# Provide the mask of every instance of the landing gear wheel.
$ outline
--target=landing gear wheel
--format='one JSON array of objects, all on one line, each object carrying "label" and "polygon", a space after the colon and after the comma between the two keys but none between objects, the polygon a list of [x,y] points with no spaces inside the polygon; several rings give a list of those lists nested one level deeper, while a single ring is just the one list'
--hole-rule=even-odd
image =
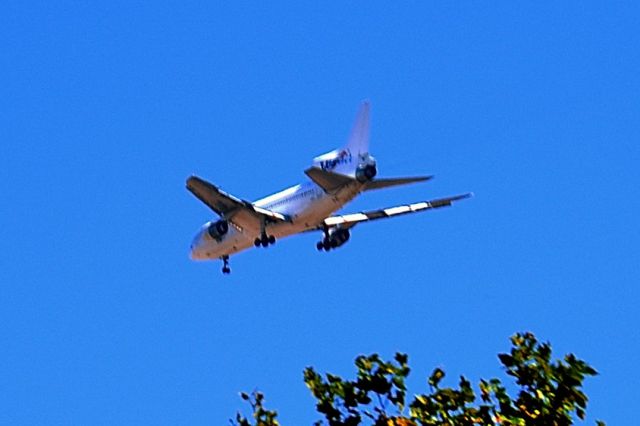
[{"label": "landing gear wheel", "polygon": [[325,239],[322,243],[324,250],[328,252],[331,248],[331,244],[329,240],[327,239]]},{"label": "landing gear wheel", "polygon": [[258,237],[254,240],[254,244],[257,248],[261,246],[266,248],[270,245],[271,245],[275,244],[276,240],[276,238],[272,235],[263,234],[259,237]]},{"label": "landing gear wheel", "polygon": [[261,246],[265,248],[276,243],[276,238],[272,235],[267,235],[267,221],[264,217],[261,222],[260,233],[258,237],[254,241],[255,246],[257,247]]},{"label": "landing gear wheel", "polygon": [[316,244],[316,247],[318,251],[322,251],[324,249],[323,242],[321,241]]},{"label": "landing gear wheel", "polygon": [[221,259],[223,262],[223,264],[222,273],[225,274],[225,275],[230,273],[231,271],[229,265],[229,256],[227,255],[223,256],[222,255]]}]

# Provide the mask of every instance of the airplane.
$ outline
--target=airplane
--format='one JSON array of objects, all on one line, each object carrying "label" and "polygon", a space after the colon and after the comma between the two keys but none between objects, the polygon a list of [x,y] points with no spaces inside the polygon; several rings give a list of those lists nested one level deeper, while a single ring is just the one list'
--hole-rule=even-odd
[{"label": "airplane", "polygon": [[469,193],[382,209],[342,215],[332,215],[363,192],[430,180],[434,176],[423,176],[392,178],[377,178],[377,161],[369,154],[370,118],[370,102],[364,101],[360,108],[346,145],[314,159],[311,167],[304,171],[309,180],[253,202],[239,198],[225,192],[218,187],[197,176],[190,176],[186,182],[186,188],[218,215],[219,219],[206,222],[195,235],[191,245],[190,257],[194,260],[210,260],[219,259],[223,261],[222,274],[230,274],[229,257],[251,247],[267,247],[274,244],[277,239],[304,232],[321,231],[324,237],[315,245],[318,251],[329,251],[344,245],[350,239],[350,230],[359,223],[444,207],[473,195]]}]

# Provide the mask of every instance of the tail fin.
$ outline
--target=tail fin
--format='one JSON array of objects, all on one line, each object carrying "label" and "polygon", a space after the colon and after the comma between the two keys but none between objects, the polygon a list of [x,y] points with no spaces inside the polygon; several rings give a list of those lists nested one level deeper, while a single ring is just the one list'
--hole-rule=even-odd
[{"label": "tail fin", "polygon": [[324,170],[350,176],[354,175],[356,169],[361,159],[368,157],[370,125],[370,103],[366,99],[361,105],[346,145],[343,147],[317,157],[313,160],[313,165]]},{"label": "tail fin", "polygon": [[345,149],[349,150],[353,156],[357,156],[367,154],[369,151],[370,123],[370,102],[366,99],[361,105],[358,112]]}]

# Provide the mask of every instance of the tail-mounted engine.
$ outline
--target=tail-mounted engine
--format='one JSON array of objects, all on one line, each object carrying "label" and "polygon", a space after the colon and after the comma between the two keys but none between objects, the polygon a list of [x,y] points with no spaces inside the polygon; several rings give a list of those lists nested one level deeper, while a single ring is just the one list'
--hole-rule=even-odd
[{"label": "tail-mounted engine", "polygon": [[359,182],[364,183],[372,180],[376,176],[377,172],[376,162],[374,158],[367,154],[363,157],[361,157],[361,162],[358,166],[355,173],[355,177]]},{"label": "tail-mounted engine", "polygon": [[323,241],[317,243],[317,248],[320,252],[321,250],[328,251],[336,248],[341,246],[349,240],[350,236],[349,230],[336,228],[329,228],[325,234]]},{"label": "tail-mounted engine", "polygon": [[229,223],[225,220],[220,220],[216,222],[213,222],[208,226],[207,231],[210,236],[215,239],[218,240],[222,239],[229,229]]},{"label": "tail-mounted engine", "polygon": [[370,181],[376,176],[377,170],[375,165],[359,165],[356,171],[356,179],[362,183]]}]

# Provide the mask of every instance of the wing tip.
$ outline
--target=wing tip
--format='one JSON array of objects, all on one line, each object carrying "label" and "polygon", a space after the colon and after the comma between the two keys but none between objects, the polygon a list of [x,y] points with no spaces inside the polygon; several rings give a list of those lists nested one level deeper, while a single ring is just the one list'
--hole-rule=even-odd
[{"label": "wing tip", "polygon": [[[197,193],[204,189],[205,190],[212,190],[218,192],[222,192],[219,187],[206,180],[195,175],[192,175],[186,179],[186,189],[198,196]],[[222,195],[226,195],[232,198],[236,198],[224,193]]]},{"label": "wing tip", "polygon": [[187,189],[191,189],[193,185],[193,183],[198,181],[199,179],[197,176],[192,174],[186,179],[185,184],[185,185]]},{"label": "wing tip", "polygon": [[457,201],[465,199],[473,198],[476,195],[472,192],[470,192],[462,194],[452,197],[451,201]]}]

